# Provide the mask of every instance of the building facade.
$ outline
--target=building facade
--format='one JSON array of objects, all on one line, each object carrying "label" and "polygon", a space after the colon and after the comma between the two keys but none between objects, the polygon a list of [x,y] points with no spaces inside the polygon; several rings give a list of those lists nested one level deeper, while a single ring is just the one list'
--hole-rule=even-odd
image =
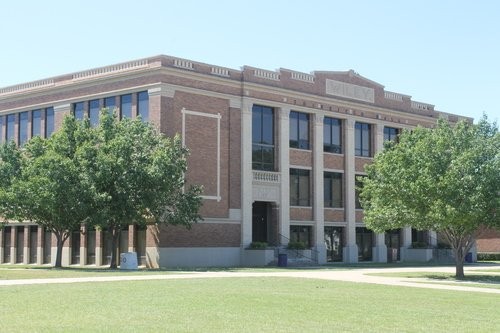
[{"label": "building facade", "polygon": [[[166,56],[148,58],[0,89],[0,138],[22,144],[35,135],[48,136],[60,126],[65,116],[89,117],[92,123],[97,122],[101,107],[114,108],[120,117],[141,117],[169,136],[179,133],[189,150],[187,182],[203,186],[202,220],[190,230],[171,226],[150,226],[143,231],[132,225],[121,233],[120,252],[137,251],[141,263],[150,267],[263,265],[273,261],[289,242],[305,244],[304,258],[320,264],[332,261],[351,263],[362,261],[414,260],[423,256],[412,249],[412,242],[424,242],[431,246],[437,244],[435,232],[413,232],[409,227],[377,235],[364,227],[362,210],[357,199],[356,177],[364,175],[364,167],[383,146],[384,140],[395,140],[401,130],[417,126],[432,127],[440,116],[457,123],[463,117],[434,110],[434,105],[414,101],[407,95],[386,91],[383,86],[352,71],[339,72],[317,71],[310,74],[284,69],[272,71],[246,66],[237,70]],[[46,264],[55,258],[55,241],[51,234],[35,224],[11,222],[0,233],[0,263]],[[109,237],[103,230],[87,230],[83,225],[81,231],[75,231],[64,249],[63,265],[106,265],[110,258]],[[255,242],[266,242],[270,249],[257,251],[248,248]]]}]

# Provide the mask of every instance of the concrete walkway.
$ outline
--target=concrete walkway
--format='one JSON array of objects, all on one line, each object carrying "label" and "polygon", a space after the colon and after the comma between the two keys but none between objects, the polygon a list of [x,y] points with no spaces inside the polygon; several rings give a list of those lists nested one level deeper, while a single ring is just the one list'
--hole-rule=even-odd
[{"label": "concrete walkway", "polygon": [[[133,275],[67,278],[30,279],[8,280],[0,280],[0,286],[47,284],[77,283],[90,282],[107,282],[120,281],[153,280],[187,279],[208,278],[261,277],[287,277],[298,278],[317,279],[386,285],[447,290],[500,294],[500,289],[486,288],[467,286],[472,282],[441,281],[446,284],[431,283],[429,279],[392,277],[372,276],[366,274],[381,273],[418,272],[441,272],[454,273],[455,267],[433,267],[412,267],[390,268],[371,268],[361,269],[357,268],[344,270],[340,269],[328,269],[323,267],[319,269],[291,270],[268,272],[264,271],[260,272],[232,272],[228,271],[214,272],[184,272],[163,274],[145,275]],[[500,265],[476,265],[464,267],[466,275],[478,270],[499,269]],[[500,275],[498,272],[492,272],[488,274]],[[476,274],[485,274],[478,271]]]}]

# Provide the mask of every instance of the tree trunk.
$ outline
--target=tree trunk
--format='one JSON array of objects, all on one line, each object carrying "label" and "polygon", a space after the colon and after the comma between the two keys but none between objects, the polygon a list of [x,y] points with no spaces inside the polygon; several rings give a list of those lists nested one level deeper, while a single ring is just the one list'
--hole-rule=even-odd
[{"label": "tree trunk", "polygon": [[61,268],[62,266],[62,251],[64,243],[64,241],[63,236],[59,233],[55,233],[57,242],[56,259],[54,267],[57,268]]},{"label": "tree trunk", "polygon": [[456,279],[464,279],[464,264],[465,254],[463,248],[461,245],[453,249],[455,256],[456,271],[455,276]]},{"label": "tree trunk", "polygon": [[111,256],[110,269],[117,269],[118,264],[117,263],[117,248],[120,231],[118,227],[112,227],[111,230],[112,235],[111,252]]}]

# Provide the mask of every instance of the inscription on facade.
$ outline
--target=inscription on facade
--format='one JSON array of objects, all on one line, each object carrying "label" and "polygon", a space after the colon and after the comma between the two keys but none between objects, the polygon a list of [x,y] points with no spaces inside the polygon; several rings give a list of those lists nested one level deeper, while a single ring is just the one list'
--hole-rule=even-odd
[{"label": "inscription on facade", "polygon": [[374,103],[374,89],[370,88],[333,80],[327,79],[326,82],[326,94],[358,100],[367,102]]}]

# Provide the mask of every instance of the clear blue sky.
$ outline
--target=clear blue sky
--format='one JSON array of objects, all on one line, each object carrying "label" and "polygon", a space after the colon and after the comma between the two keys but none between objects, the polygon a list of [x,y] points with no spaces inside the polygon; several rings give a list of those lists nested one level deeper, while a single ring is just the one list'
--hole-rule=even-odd
[{"label": "clear blue sky", "polygon": [[436,105],[437,110],[478,118],[485,112],[491,120],[500,119],[500,1],[425,0],[417,1],[362,1],[312,0],[304,1],[284,0],[218,1],[188,0],[176,1],[130,0],[40,1],[35,0],[17,1],[0,1],[1,50],[0,55],[0,87],[145,57],[164,54],[237,69],[246,65],[272,70],[282,67],[300,71],[329,70],[335,71],[353,69],[362,75],[383,85],[388,90],[410,95],[414,100]]}]

